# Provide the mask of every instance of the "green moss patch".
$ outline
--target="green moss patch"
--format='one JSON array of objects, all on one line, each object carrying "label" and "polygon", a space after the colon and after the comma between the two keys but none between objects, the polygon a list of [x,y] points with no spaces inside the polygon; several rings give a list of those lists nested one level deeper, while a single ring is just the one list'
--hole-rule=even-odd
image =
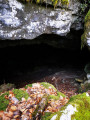
[{"label": "green moss patch", "polygon": [[47,112],[41,117],[41,120],[49,120],[49,116],[53,113]]},{"label": "green moss patch", "polygon": [[43,82],[39,83],[47,89],[49,89],[49,87],[50,87],[57,91],[57,90],[52,84],[45,82]]},{"label": "green moss patch", "polygon": [[88,34],[90,30],[90,10],[89,10],[85,17],[84,32],[83,35],[81,37],[81,49],[85,46],[88,36],[89,38]]},{"label": "green moss patch", "polygon": [[57,114],[55,113],[46,112],[41,118],[41,120],[49,120],[55,115]]},{"label": "green moss patch", "polygon": [[20,101],[22,98],[23,96],[26,100],[29,96],[29,94],[25,91],[18,89],[14,89],[13,92],[14,93],[16,98]]},{"label": "green moss patch", "polygon": [[3,94],[0,96],[0,110],[5,110],[7,107],[9,103],[9,100],[5,99],[5,95],[9,95],[9,92],[7,92]]},{"label": "green moss patch", "polygon": [[85,17],[85,22],[89,21],[90,19],[90,9]]},{"label": "green moss patch", "polygon": [[32,87],[32,84],[29,84],[25,86],[25,89],[29,88],[27,87]]},{"label": "green moss patch", "polygon": [[[57,93],[56,97],[55,95],[49,95],[49,99],[59,100],[60,96],[64,97],[66,96],[62,93],[57,91],[57,89],[51,84],[46,82],[42,82],[39,84],[47,89],[49,89],[49,87],[50,87],[56,91]],[[28,87],[32,87],[32,84],[29,84],[25,86],[26,90]]]},{"label": "green moss patch", "polygon": [[69,0],[61,0],[62,5],[68,5],[69,4]]},{"label": "green moss patch", "polygon": [[[48,2],[46,1],[48,0],[18,0],[21,2],[25,2],[23,3],[27,2],[31,2],[32,3],[33,2],[38,4],[47,3],[45,4],[50,3],[53,7],[54,5],[54,9],[57,5],[59,6],[66,5],[66,7],[69,3],[69,0],[52,0]],[[59,4],[58,5],[58,3],[59,3]]]},{"label": "green moss patch", "polygon": [[59,100],[60,98],[60,96],[65,97],[65,95],[63,93],[59,92],[57,92],[57,96],[53,95],[51,95],[50,94],[49,99]]},{"label": "green moss patch", "polygon": [[46,89],[49,89],[49,87],[53,88],[53,89],[58,92],[57,93],[57,96],[53,95],[51,95],[50,94],[49,99],[59,100],[60,96],[65,97],[65,95],[63,93],[59,92],[57,90],[52,84],[46,82],[42,82],[39,84],[43,85]]},{"label": "green moss patch", "polygon": [[76,103],[76,107],[78,112],[75,112],[74,116],[73,114],[72,116],[72,120],[76,119],[77,120],[83,120],[84,117],[84,120],[89,120],[90,118],[90,96],[86,96],[86,93],[82,93],[84,94],[80,94],[76,96],[74,96],[72,97],[69,102],[70,102],[71,105],[72,103],[73,107]]},{"label": "green moss patch", "polygon": [[70,104],[75,107],[76,105],[77,112],[74,112],[76,113],[71,116],[71,120],[90,120],[90,96],[86,96],[86,93],[82,93],[84,94],[79,94],[71,97],[69,101],[65,106],[60,109],[61,110],[57,112],[49,115],[49,117],[46,113],[46,116],[42,116],[46,118],[47,116],[47,119],[45,120],[50,120],[53,116],[57,114],[57,116],[55,120],[59,120],[63,112],[63,109],[64,111],[69,104]]},{"label": "green moss patch", "polygon": [[[0,110],[5,110],[7,107],[9,103],[9,100],[5,99],[5,95],[7,95],[8,97],[9,93],[10,92],[7,92],[3,94],[0,96]],[[28,93],[25,91],[17,89],[14,89],[13,92],[16,98],[20,101],[23,96],[26,100],[29,96]]]}]

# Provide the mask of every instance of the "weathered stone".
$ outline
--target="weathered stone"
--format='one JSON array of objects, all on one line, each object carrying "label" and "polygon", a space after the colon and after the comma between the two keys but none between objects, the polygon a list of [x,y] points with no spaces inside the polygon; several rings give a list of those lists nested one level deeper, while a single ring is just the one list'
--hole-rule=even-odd
[{"label": "weathered stone", "polygon": [[49,120],[49,119],[52,120],[72,120],[70,119],[74,120],[77,119],[82,120],[84,117],[85,120],[89,120],[90,116],[89,112],[90,104],[90,97],[88,93],[82,93],[84,94],[79,94],[75,96],[72,96],[66,106],[62,107],[60,111],[56,113],[52,114],[53,113],[45,114],[43,117],[43,119],[40,120],[43,120],[44,118]]},{"label": "weathered stone", "polygon": [[[73,29],[78,29],[78,30],[82,29],[82,26],[80,26],[76,25],[77,23],[78,25],[81,21],[80,22],[78,20],[80,20],[80,16],[79,18],[78,14],[80,4],[77,0],[73,1],[74,0],[70,1],[69,6],[67,10],[66,9],[56,8],[56,9],[48,7],[48,8],[41,6],[29,3],[26,5],[23,4],[15,0],[1,0],[0,3],[0,39],[4,39],[4,40],[8,39],[12,40],[27,39],[33,39],[42,34],[56,34],[62,36],[66,36],[70,31],[71,25]],[[73,24],[75,23],[75,25]]]}]

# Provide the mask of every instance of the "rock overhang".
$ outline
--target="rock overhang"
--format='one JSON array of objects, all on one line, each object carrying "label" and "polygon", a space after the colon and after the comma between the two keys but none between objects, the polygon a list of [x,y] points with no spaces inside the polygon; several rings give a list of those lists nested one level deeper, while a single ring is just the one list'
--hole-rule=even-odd
[{"label": "rock overhang", "polygon": [[[7,0],[9,1],[7,3],[6,0],[0,2],[1,5],[0,10],[1,11],[0,18],[0,38],[4,40],[8,39],[13,40],[17,40],[26,39],[31,40],[43,34],[56,34],[62,36],[66,36],[70,31],[71,26],[75,23],[76,25],[76,22],[79,17],[77,14],[79,9],[79,5],[78,1],[74,6],[72,3],[72,9],[66,9],[59,8],[53,9],[55,8],[48,8],[41,6],[29,3],[26,5],[25,5],[21,3],[16,0],[13,0],[13,3],[11,0]],[[81,26],[80,25],[78,29],[82,29],[82,24]],[[73,27],[75,29],[77,29],[75,24]],[[76,9],[73,9],[76,5],[77,6]],[[81,22],[80,20],[79,24]]]}]

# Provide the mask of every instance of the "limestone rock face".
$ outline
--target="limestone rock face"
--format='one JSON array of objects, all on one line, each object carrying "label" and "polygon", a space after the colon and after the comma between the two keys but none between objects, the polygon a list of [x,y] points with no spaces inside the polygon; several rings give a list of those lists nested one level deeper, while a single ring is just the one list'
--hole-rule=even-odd
[{"label": "limestone rock face", "polygon": [[36,5],[32,3],[24,4],[21,3],[16,0],[0,0],[0,39],[3,40],[9,39],[10,40],[29,39],[33,39],[42,34],[56,34],[61,36],[65,36],[70,32],[70,28],[72,28],[76,30],[78,30],[82,29],[82,25],[81,22],[82,20],[78,14],[80,4],[77,0],[71,1],[69,5],[68,6],[67,10],[65,9],[58,8],[54,9],[52,6],[52,8],[48,7],[47,8],[44,6]]}]

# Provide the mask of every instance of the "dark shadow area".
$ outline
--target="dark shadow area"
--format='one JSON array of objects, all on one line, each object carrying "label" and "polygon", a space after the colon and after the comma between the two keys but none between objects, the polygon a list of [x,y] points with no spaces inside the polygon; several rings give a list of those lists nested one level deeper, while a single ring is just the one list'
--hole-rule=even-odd
[{"label": "dark shadow area", "polygon": [[[82,70],[82,72],[84,68],[86,63],[87,63],[90,61],[89,57],[89,53],[87,49],[85,48],[82,50],[70,50],[57,48],[50,46],[46,44],[36,44],[32,45],[24,45],[20,46],[20,45],[12,47],[10,47],[0,48],[0,83],[1,85],[4,81],[4,79],[6,83],[10,82],[13,83],[18,84],[26,80],[31,79],[29,80],[35,79],[39,79],[47,75],[50,75],[56,72],[60,69],[67,69],[68,71],[68,68],[73,69],[73,68]],[[18,77],[21,77],[20,81],[16,78]],[[26,77],[25,79],[25,74],[27,74]]]}]

